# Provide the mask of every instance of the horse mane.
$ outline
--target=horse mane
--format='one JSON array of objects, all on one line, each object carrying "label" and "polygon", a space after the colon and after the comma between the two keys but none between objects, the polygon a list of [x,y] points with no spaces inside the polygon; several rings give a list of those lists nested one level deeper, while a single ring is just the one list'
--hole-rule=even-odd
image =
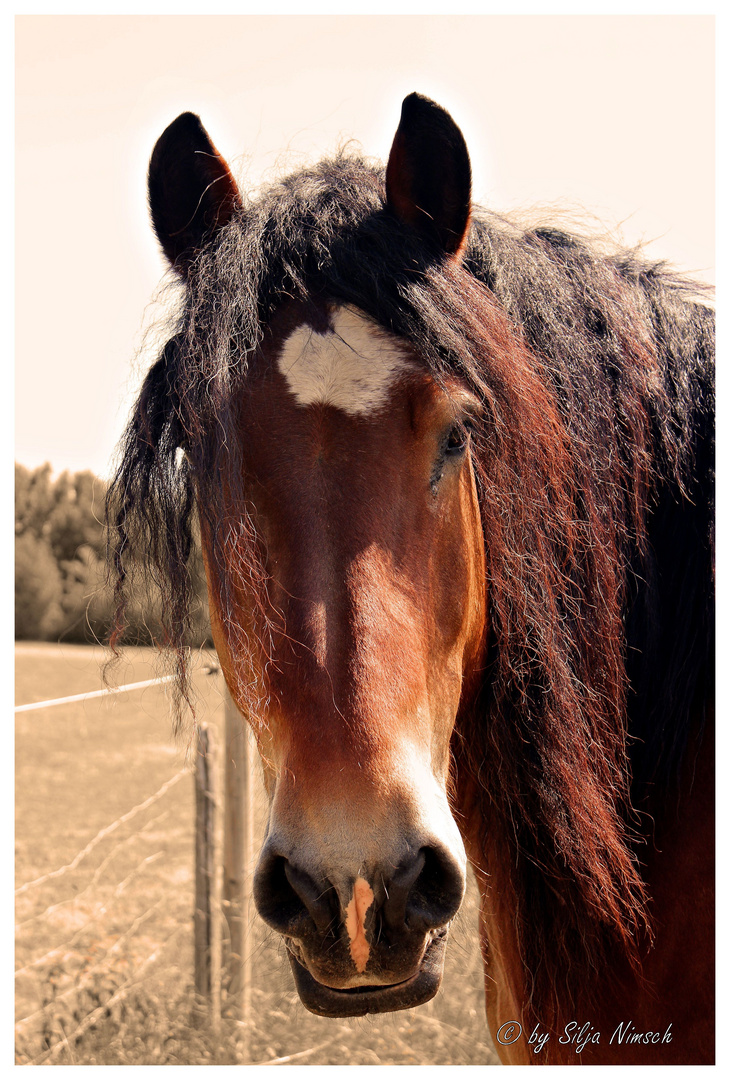
[{"label": "horse mane", "polygon": [[[679,767],[690,732],[689,717],[710,675],[712,614],[706,600],[712,560],[712,312],[692,298],[693,287],[633,253],[598,254],[589,243],[552,228],[521,230],[503,218],[477,209],[462,264],[437,262],[386,209],[383,169],[342,154],[286,179],[238,211],[191,265],[185,299],[167,345],[148,375],[123,441],[120,464],[107,496],[112,568],[118,604],[112,644],[123,631],[130,574],[148,571],[162,592],[167,644],[175,655],[185,697],[185,638],[191,593],[189,574],[196,506],[206,538],[216,598],[233,651],[247,672],[249,651],[233,601],[246,588],[264,653],[271,624],[263,562],[243,488],[235,401],[277,306],[313,295],[356,306],[393,334],[408,340],[436,379],[457,374],[484,403],[483,419],[474,433],[473,453],[487,552],[487,583],[492,642],[481,693],[460,712],[453,741],[458,785],[468,776],[484,825],[483,850],[498,851],[533,1003],[548,1017],[576,972],[589,978],[607,950],[619,950],[631,964],[651,933],[641,859],[638,810],[649,811],[652,792],[663,792]],[[253,720],[261,713],[261,688],[247,685]]]}]

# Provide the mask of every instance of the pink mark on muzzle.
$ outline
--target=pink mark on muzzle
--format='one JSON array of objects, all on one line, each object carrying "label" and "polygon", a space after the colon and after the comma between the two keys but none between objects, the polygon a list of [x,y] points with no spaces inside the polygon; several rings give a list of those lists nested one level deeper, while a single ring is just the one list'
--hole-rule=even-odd
[{"label": "pink mark on muzzle", "polygon": [[368,882],[361,878],[357,878],[354,884],[353,895],[347,907],[345,925],[350,938],[350,952],[357,971],[361,974],[365,969],[369,958],[370,946],[366,938],[364,923],[366,914],[374,899],[374,894]]}]

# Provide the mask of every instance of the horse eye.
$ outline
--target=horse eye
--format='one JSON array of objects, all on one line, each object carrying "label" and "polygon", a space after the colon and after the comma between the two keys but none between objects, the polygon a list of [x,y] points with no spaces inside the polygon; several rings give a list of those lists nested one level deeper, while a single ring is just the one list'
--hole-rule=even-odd
[{"label": "horse eye", "polygon": [[453,426],[449,432],[446,443],[445,449],[446,455],[457,456],[463,454],[466,449],[469,438],[469,431],[467,426],[462,423]]}]

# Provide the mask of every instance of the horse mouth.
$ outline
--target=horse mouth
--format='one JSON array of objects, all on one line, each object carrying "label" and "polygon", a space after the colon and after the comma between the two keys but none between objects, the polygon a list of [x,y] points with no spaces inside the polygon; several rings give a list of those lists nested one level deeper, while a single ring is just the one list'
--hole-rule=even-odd
[{"label": "horse mouth", "polygon": [[442,932],[431,941],[426,950],[417,971],[410,977],[397,983],[382,985],[366,985],[348,989],[336,989],[318,982],[295,955],[287,942],[287,950],[298,994],[304,1006],[314,1014],[331,1018],[340,1018],[360,1016],[372,1013],[393,1012],[411,1008],[431,1000],[441,985],[447,930],[445,926]]}]

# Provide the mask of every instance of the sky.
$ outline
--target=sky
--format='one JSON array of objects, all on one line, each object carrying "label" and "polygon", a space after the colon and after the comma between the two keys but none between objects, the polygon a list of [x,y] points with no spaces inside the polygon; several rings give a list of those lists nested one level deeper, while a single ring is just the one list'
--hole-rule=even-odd
[{"label": "sky", "polygon": [[16,130],[15,459],[30,468],[50,461],[54,471],[89,469],[108,477],[114,452],[145,369],[154,357],[155,332],[165,305],[155,298],[167,270],[147,220],[146,169],[152,147],[164,128],[183,110],[197,112],[246,193],[352,139],[366,155],[386,159],[404,96],[417,89],[448,109],[464,133],[472,158],[474,201],[501,212],[542,206],[547,220],[553,211],[588,216],[596,230],[618,232],[627,244],[648,243],[646,252],[703,281],[714,282],[714,19],[710,16],[285,15],[23,16],[16,18]]}]

